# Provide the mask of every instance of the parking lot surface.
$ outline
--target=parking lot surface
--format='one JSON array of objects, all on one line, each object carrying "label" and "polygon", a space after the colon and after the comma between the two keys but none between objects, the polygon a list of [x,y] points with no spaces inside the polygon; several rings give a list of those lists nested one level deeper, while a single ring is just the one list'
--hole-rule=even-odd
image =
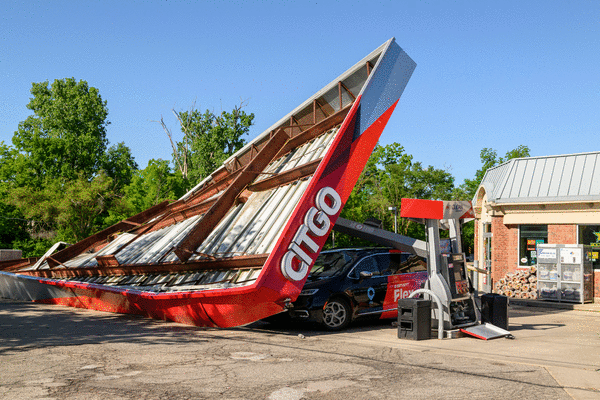
[{"label": "parking lot surface", "polygon": [[261,322],[235,329],[200,328],[136,317],[0,299],[0,399],[260,399],[283,400],[318,399],[550,399],[600,399],[600,312],[517,306],[510,306],[510,329],[516,340],[498,339],[487,341],[467,337],[456,339],[413,341],[397,339],[397,330],[388,322],[363,322],[344,332],[330,333],[311,325],[273,325]]}]

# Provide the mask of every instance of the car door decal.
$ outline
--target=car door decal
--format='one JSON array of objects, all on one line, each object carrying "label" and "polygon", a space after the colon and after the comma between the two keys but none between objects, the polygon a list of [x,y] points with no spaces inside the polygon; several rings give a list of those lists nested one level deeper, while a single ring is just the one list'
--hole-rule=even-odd
[{"label": "car door decal", "polygon": [[384,312],[382,314],[381,318],[394,318],[394,315],[397,315],[397,307],[399,299],[408,298],[411,293],[416,290],[421,288],[421,286],[427,279],[427,271],[421,271],[421,272],[393,275],[388,276],[388,284],[383,307]]},{"label": "car door decal", "polygon": [[372,302],[375,295],[375,289],[373,287],[369,287],[367,291],[367,294],[370,302]]}]

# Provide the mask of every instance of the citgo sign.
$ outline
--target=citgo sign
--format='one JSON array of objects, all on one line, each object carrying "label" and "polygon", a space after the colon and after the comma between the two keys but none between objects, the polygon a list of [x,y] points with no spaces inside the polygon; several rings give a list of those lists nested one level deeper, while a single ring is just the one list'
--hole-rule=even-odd
[{"label": "citgo sign", "polygon": [[[304,279],[308,273],[309,267],[312,263],[319,249],[319,245],[308,235],[309,232],[316,237],[322,237],[328,233],[331,225],[330,217],[336,214],[340,211],[342,204],[340,195],[331,187],[324,187],[318,191],[315,197],[315,206],[311,207],[306,213],[304,217],[304,222],[297,230],[294,237],[289,245],[288,250],[281,259],[281,271],[286,278],[291,281],[300,281]],[[298,267],[294,268],[294,260],[296,261]]]}]

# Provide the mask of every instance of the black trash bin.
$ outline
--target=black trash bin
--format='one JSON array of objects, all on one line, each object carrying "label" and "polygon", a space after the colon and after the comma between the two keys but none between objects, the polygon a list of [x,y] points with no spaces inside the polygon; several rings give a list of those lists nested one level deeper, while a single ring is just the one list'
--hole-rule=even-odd
[{"label": "black trash bin", "polygon": [[481,302],[482,306],[481,311],[481,323],[488,323],[508,331],[509,322],[508,311],[508,297],[494,293],[481,295]]},{"label": "black trash bin", "polygon": [[430,339],[431,331],[431,300],[419,299],[402,299],[398,300],[398,338],[414,340],[423,340]]}]

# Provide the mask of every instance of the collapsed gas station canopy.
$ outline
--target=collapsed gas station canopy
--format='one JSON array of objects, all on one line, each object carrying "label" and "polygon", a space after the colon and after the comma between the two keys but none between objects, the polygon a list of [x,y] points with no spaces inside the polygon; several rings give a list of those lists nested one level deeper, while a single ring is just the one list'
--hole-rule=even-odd
[{"label": "collapsed gas station canopy", "polygon": [[0,263],[0,295],[4,297],[67,305],[114,312],[131,313],[196,325],[228,327],[245,324],[276,313],[298,296],[314,261],[324,244],[410,78],[416,65],[394,40],[390,39],[289,113],[227,160],[224,164],[177,201],[161,203],[70,246],[55,246],[41,258]]}]

